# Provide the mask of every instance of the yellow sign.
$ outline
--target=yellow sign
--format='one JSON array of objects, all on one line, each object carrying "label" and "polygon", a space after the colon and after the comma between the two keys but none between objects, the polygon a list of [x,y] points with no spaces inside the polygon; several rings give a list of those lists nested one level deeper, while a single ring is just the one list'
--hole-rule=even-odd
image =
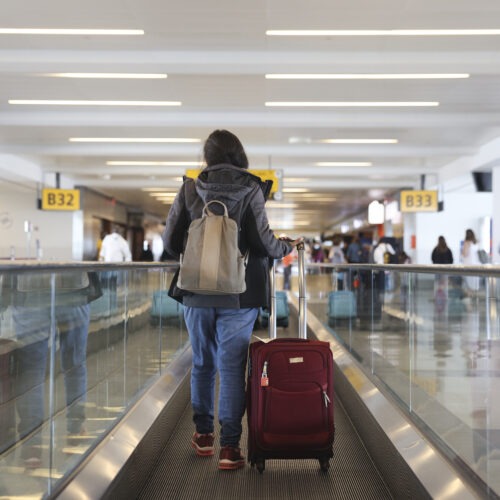
[{"label": "yellow sign", "polygon": [[[249,169],[250,173],[257,176],[261,178],[262,181],[271,180],[273,181],[271,193],[277,192],[279,188],[278,184],[279,180],[275,170],[259,170]],[[186,172],[186,176],[192,178],[197,178],[201,170],[197,169],[188,169]]]},{"label": "yellow sign", "polygon": [[62,210],[71,211],[80,210],[80,191],[77,189],[57,189],[55,188],[51,189],[47,188],[42,190],[42,204],[41,208],[44,210]]},{"label": "yellow sign", "polygon": [[410,190],[406,191],[401,191],[400,196],[400,212],[433,212],[438,211],[438,195],[437,191],[423,191]]}]

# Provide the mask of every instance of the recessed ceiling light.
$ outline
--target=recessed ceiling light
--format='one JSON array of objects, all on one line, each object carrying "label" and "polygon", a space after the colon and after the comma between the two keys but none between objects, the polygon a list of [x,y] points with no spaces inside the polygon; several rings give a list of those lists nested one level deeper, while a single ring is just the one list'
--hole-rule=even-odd
[{"label": "recessed ceiling light", "polygon": [[44,28],[0,28],[0,34],[14,34],[37,35],[144,35],[144,30],[138,29],[76,29]]},{"label": "recessed ceiling light", "polygon": [[133,73],[47,73],[40,76],[52,77],[67,78],[77,78],[100,79],[166,79],[168,75],[166,74]]},{"label": "recessed ceiling light", "polygon": [[293,137],[289,137],[288,142],[291,144],[308,144],[312,142],[312,139],[309,137],[303,137],[291,136]]},{"label": "recessed ceiling light", "polygon": [[73,105],[78,106],[180,106],[183,104],[179,101],[125,101],[103,100],[48,100],[36,99],[32,100],[22,99],[10,99],[7,103],[15,105],[56,105],[69,106]]},{"label": "recessed ceiling light", "polygon": [[114,138],[90,137],[75,137],[73,138],[69,138],[69,142],[86,142],[109,143],[197,143],[201,142],[201,139],[193,138],[125,138],[116,137]]},{"label": "recessed ceiling light", "polygon": [[469,78],[471,74],[465,73],[454,73],[444,74],[446,73],[426,74],[411,73],[403,74],[372,74],[266,74],[265,79],[344,79],[348,80],[355,79],[454,79]]},{"label": "recessed ceiling light", "polygon": [[106,165],[125,166],[173,166],[200,166],[204,165],[204,162],[198,161],[143,161],[129,161],[125,160],[121,161],[106,161]]},{"label": "recessed ceiling light", "polygon": [[310,178],[301,178],[285,177],[284,180],[286,182],[297,183],[302,182],[306,182],[310,180]]},{"label": "recessed ceiling light", "polygon": [[361,167],[372,166],[372,162],[317,162],[316,161],[315,166],[324,167]]},{"label": "recessed ceiling light", "polygon": [[489,35],[500,35],[500,29],[395,29],[391,30],[266,30],[266,36],[465,36],[478,35],[482,36]]},{"label": "recessed ceiling light", "polygon": [[313,141],[319,143],[336,144],[394,144],[399,141],[396,139],[321,139],[322,140]]},{"label": "recessed ceiling light", "polygon": [[428,102],[412,101],[404,101],[400,102],[396,101],[389,102],[377,101],[372,102],[368,101],[363,102],[353,101],[352,102],[346,101],[331,102],[309,101],[271,101],[265,102],[265,106],[270,107],[425,107],[438,106],[440,102],[432,101]]}]

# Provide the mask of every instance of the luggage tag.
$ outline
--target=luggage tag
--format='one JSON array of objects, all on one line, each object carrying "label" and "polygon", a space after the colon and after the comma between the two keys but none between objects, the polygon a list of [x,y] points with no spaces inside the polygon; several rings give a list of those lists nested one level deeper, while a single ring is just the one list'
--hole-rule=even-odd
[{"label": "luggage tag", "polygon": [[267,373],[267,368],[268,362],[266,361],[265,360],[261,377],[261,387],[268,387],[269,385],[269,379]]}]

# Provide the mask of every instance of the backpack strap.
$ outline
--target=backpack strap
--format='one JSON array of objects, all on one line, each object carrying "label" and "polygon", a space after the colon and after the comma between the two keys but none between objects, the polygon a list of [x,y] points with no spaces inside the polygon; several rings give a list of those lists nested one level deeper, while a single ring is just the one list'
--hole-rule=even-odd
[{"label": "backpack strap", "polygon": [[204,205],[202,215],[204,217],[208,215],[215,215],[208,208],[210,204],[215,203],[221,204],[224,209],[224,216],[228,218],[228,210],[226,205],[222,202],[218,200],[211,200]]}]

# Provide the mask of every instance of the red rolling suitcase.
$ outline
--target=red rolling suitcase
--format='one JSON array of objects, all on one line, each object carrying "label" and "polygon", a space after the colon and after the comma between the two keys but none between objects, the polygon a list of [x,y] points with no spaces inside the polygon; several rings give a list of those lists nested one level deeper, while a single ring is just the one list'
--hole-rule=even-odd
[{"label": "red rolling suitcase", "polygon": [[[329,467],[329,460],[333,455],[334,423],[333,400],[333,359],[329,342],[306,340],[304,249],[299,247],[299,339],[276,339],[276,322],[273,312],[273,302],[271,307],[270,328],[270,336],[274,339],[268,342],[258,341],[251,344],[249,351],[247,389],[248,451],[248,459],[251,465],[256,465],[259,472],[264,472],[266,459],[298,459],[311,458],[319,460],[321,470],[327,471]],[[273,268],[271,284],[273,298],[275,297]]]}]

